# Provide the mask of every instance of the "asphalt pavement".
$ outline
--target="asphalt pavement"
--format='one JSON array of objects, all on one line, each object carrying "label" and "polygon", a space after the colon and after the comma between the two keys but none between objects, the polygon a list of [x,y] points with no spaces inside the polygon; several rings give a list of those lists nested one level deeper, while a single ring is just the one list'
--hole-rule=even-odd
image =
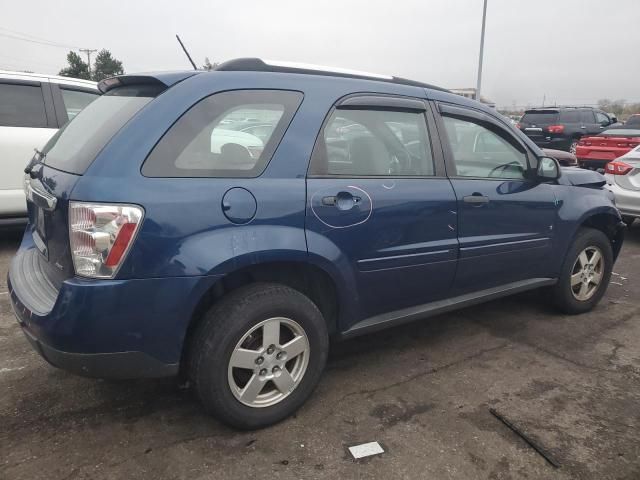
[{"label": "asphalt pavement", "polygon": [[[77,479],[247,479],[251,478],[412,479],[517,479],[640,479],[640,224],[629,231],[607,295],[593,312],[579,316],[562,316],[546,305],[544,292],[531,292],[333,345],[327,371],[311,400],[292,418],[270,428],[253,432],[236,432],[207,416],[188,390],[180,389],[172,379],[113,382],[78,377],[51,367],[32,350],[15,322],[7,296],[6,277],[9,261],[19,242],[19,232],[0,232],[0,480]],[[377,440],[386,453],[356,462],[348,455],[347,446]],[[555,468],[519,436],[490,413],[492,407],[561,465]]]}]

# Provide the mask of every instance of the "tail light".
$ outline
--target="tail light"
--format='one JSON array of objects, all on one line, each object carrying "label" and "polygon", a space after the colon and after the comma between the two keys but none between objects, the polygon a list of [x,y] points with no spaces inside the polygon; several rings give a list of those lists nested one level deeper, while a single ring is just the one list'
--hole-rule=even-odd
[{"label": "tail light", "polygon": [[629,173],[634,167],[622,161],[616,160],[617,161],[612,161],[606,164],[605,171],[606,173],[614,175],[625,175]]},{"label": "tail light", "polygon": [[554,134],[562,133],[564,130],[564,125],[552,125],[548,127],[547,128],[548,132]]},{"label": "tail light", "polygon": [[85,203],[71,201],[69,212],[69,222],[71,250],[75,271],[77,275],[95,278],[113,278],[124,260],[134,240],[143,218],[144,212],[142,208],[134,205]]}]

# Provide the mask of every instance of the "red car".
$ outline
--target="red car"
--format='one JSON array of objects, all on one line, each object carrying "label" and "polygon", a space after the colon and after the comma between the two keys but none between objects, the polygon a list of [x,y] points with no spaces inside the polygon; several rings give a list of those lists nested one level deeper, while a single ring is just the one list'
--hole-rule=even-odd
[{"label": "red car", "polygon": [[584,168],[595,169],[604,168],[606,164],[625,154],[640,144],[640,128],[623,126],[608,129],[595,136],[582,137],[578,143],[576,150],[576,155],[579,165]]}]

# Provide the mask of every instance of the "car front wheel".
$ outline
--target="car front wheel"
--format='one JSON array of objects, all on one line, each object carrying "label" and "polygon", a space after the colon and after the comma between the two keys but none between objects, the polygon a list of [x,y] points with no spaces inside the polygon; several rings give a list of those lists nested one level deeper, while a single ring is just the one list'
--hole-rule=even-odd
[{"label": "car front wheel", "polygon": [[581,228],[578,233],[566,256],[558,282],[554,287],[554,299],[557,306],[564,312],[570,314],[576,314],[589,311],[597,304],[604,294],[610,280],[613,263],[613,254],[610,242],[606,235],[601,231],[590,228]]},{"label": "car front wheel", "polygon": [[275,423],[291,415],[305,402],[317,384],[325,365],[328,351],[328,336],[324,318],[314,303],[303,294],[286,286],[274,284],[253,284],[239,289],[226,296],[209,311],[195,334],[190,369],[190,375],[200,399],[206,409],[221,421],[237,428],[256,429]]}]

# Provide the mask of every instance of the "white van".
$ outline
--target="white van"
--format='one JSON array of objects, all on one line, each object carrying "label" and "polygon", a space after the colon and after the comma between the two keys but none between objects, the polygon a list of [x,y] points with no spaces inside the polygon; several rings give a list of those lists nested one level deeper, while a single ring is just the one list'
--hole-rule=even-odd
[{"label": "white van", "polygon": [[90,81],[57,76],[5,71],[0,70],[0,225],[20,224],[26,221],[26,203],[23,187],[24,169],[34,153],[34,148],[41,149],[57,130],[99,95],[96,83]]}]

